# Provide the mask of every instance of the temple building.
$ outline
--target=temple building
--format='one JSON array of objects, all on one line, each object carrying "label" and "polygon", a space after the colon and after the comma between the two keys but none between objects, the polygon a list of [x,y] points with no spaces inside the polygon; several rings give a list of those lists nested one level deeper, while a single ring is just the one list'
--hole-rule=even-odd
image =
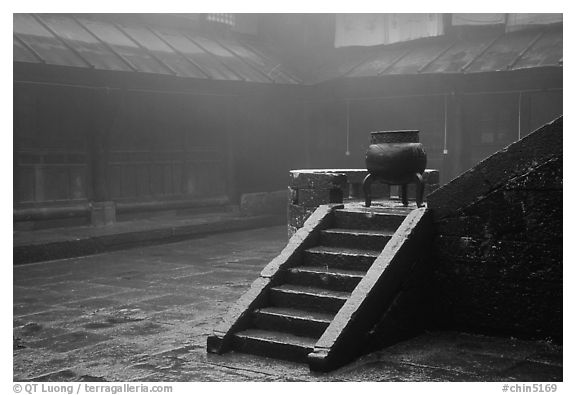
[{"label": "temple building", "polygon": [[362,168],[371,130],[418,129],[428,155],[428,166],[440,171],[440,184],[444,184],[479,161],[562,114],[562,14],[56,14],[14,14],[14,227],[21,230],[114,222],[173,209],[206,207],[215,209],[239,204],[244,194],[285,190],[288,170],[300,168]]},{"label": "temple building", "polygon": [[[550,382],[563,381],[563,14],[494,13],[490,14],[208,14],[13,14],[13,372],[15,381],[455,381]],[[557,384],[540,384],[540,390],[555,392]]]}]

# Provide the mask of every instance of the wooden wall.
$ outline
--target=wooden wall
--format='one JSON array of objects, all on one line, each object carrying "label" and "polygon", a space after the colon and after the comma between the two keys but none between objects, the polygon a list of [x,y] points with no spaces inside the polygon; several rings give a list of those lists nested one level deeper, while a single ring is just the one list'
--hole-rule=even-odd
[{"label": "wooden wall", "polygon": [[14,89],[14,205],[28,205],[38,203],[52,203],[82,201],[87,199],[91,192],[88,165],[86,115],[81,104],[84,100],[80,91],[71,89],[63,89],[57,92],[50,89],[27,86]]},{"label": "wooden wall", "polygon": [[[160,201],[176,199],[200,199],[225,196],[237,202],[241,193],[281,190],[287,186],[288,170],[303,168],[363,168],[370,131],[392,129],[417,129],[428,156],[428,167],[440,170],[441,183],[445,183],[487,156],[562,113],[562,70],[490,73],[461,76],[428,75],[346,79],[312,87],[188,80],[182,81],[151,76],[128,75],[71,70],[63,73],[60,68],[39,65],[33,68],[16,68],[14,91],[14,208],[40,207],[98,200],[131,201]],[[84,86],[92,81],[117,88],[109,90]],[[60,85],[63,75],[78,82]]]},{"label": "wooden wall", "polygon": [[[114,201],[184,198],[205,198],[226,195],[226,129],[228,105],[226,98],[194,97],[178,95],[129,92],[109,100],[115,101],[115,110],[111,112],[99,106],[90,90],[66,87],[28,85],[15,87],[14,126],[15,182],[14,199],[16,207],[70,203],[96,199],[92,155],[102,155],[100,148],[94,154],[94,134],[98,134],[98,128],[107,128],[104,144],[107,177],[105,181],[107,198]],[[111,118],[106,122],[97,122],[101,118]]]},{"label": "wooden wall", "polygon": [[243,193],[286,189],[288,170],[306,167],[305,131],[302,101],[274,86],[257,89],[237,88],[210,92],[176,91],[166,92],[131,89],[110,89],[64,86],[57,84],[16,83],[14,91],[14,208],[28,208],[106,200],[128,202],[207,199],[227,197],[236,202]]},{"label": "wooden wall", "polygon": [[121,113],[116,118],[111,131],[109,169],[110,199],[115,200],[138,199],[162,199],[186,196],[193,198],[220,196],[226,194],[226,149],[226,126],[227,106],[226,99],[216,99],[209,97],[190,97],[179,95],[143,93],[132,93],[128,92],[123,100]]},{"label": "wooden wall", "polygon": [[438,168],[441,164],[442,159],[443,127],[443,104],[442,97],[422,97],[417,96],[408,98],[380,98],[360,100],[338,100],[310,103],[310,146],[311,168],[365,168],[365,154],[370,142],[370,132],[383,130],[414,129],[420,130],[420,141],[424,144],[428,157],[428,167]]},{"label": "wooden wall", "polygon": [[548,122],[563,114],[561,70],[554,70],[548,75],[513,73],[497,73],[468,76],[395,76],[337,81],[318,88],[319,93],[307,103],[307,127],[310,168],[363,168],[366,150],[370,141],[370,131],[408,129],[420,129],[420,138],[428,157],[427,167],[440,170],[441,184],[446,183],[482,160]]},{"label": "wooden wall", "polygon": [[463,124],[464,140],[462,146],[462,165],[464,171],[480,161],[538,128],[562,115],[562,91],[541,92],[480,94],[463,96]]}]

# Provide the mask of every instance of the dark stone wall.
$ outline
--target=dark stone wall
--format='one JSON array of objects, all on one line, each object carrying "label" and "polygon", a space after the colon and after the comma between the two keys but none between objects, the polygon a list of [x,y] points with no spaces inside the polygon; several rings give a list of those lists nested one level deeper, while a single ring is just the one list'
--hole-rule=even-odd
[{"label": "dark stone wall", "polygon": [[433,210],[437,236],[435,240],[435,293],[436,325],[501,335],[562,340],[562,122],[560,118],[484,161],[470,171],[428,196],[429,206]]}]

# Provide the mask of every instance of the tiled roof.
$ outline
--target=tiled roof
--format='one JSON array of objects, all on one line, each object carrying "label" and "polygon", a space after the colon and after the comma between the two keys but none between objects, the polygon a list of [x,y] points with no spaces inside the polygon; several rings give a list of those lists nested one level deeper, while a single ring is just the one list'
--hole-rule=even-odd
[{"label": "tiled roof", "polygon": [[141,25],[123,25],[111,22],[67,15],[43,14],[14,14],[14,36],[13,53],[15,62],[28,62],[96,69],[163,74],[192,78],[290,84],[299,83],[299,79],[287,71],[278,61],[258,50],[248,43],[231,38],[221,39],[202,37],[197,32]]},{"label": "tiled roof", "polygon": [[[278,58],[265,49],[243,39],[228,37],[203,36],[195,31],[139,24],[127,24],[78,16],[55,14],[14,14],[14,38],[13,53],[15,62],[28,62],[107,70],[161,74],[190,78],[288,84],[304,83],[301,77],[290,71]],[[484,34],[480,36],[458,37],[447,35],[373,47],[343,47],[329,51],[323,66],[309,72],[305,82],[311,84],[338,78],[370,77],[399,74],[468,73],[514,70],[549,66],[562,68],[563,50],[562,23],[501,34]]]},{"label": "tiled roof", "polygon": [[466,73],[514,70],[547,66],[561,67],[563,55],[562,43],[563,39],[561,24],[523,30],[501,34],[483,35],[472,38],[462,38],[446,35],[375,47],[351,47],[335,49],[329,58],[313,77],[314,82],[326,81],[336,78],[346,78],[403,74],[448,73]]}]

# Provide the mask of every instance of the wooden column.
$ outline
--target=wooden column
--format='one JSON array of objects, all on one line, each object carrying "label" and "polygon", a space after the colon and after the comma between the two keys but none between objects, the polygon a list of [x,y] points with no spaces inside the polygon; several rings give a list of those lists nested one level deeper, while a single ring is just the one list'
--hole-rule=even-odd
[{"label": "wooden column", "polygon": [[232,98],[227,100],[225,108],[226,126],[224,136],[225,157],[226,185],[226,193],[231,203],[235,204],[240,202],[240,200],[236,170],[236,152],[239,142],[238,136],[241,131],[242,124],[239,118],[239,108],[240,104],[238,98]]},{"label": "wooden column", "polygon": [[465,151],[463,133],[464,133],[463,110],[463,97],[457,93],[453,92],[449,94],[447,102],[448,106],[447,113],[447,147],[448,153],[445,157],[444,164],[442,171],[442,179],[441,183],[445,184],[458,175],[465,169],[463,162],[466,159],[462,156]]},{"label": "wooden column", "polygon": [[92,101],[93,105],[91,115],[87,121],[91,123],[88,143],[89,159],[89,164],[92,186],[92,210],[91,221],[93,225],[106,225],[116,222],[115,204],[112,201],[110,192],[109,165],[110,145],[112,137],[112,130],[115,120],[118,115],[121,102],[121,96],[118,91],[112,91],[105,88],[93,90]]},{"label": "wooden column", "polygon": [[22,130],[21,131],[20,96],[20,91],[18,86],[14,84],[13,91],[13,206],[17,206],[20,196],[18,196],[18,191],[20,179],[19,165],[20,147],[20,142]]},{"label": "wooden column", "polygon": [[92,183],[92,200],[96,202],[111,200],[109,185],[109,171],[108,167],[111,136],[111,129],[118,112],[119,100],[119,93],[102,88],[93,91],[92,102],[93,102],[91,116],[86,122],[90,122],[89,146],[90,168]]},{"label": "wooden column", "polygon": [[[191,110],[187,111],[186,105],[183,101],[178,103],[182,111],[181,115],[182,117],[178,125],[180,129],[180,132],[177,138],[181,139],[182,149],[181,157],[179,161],[181,167],[180,188],[180,195],[188,195],[188,184],[190,176],[189,165],[190,155],[190,132],[187,128],[188,121],[187,117],[196,117],[196,112]],[[186,117],[182,114],[188,113]]]}]

